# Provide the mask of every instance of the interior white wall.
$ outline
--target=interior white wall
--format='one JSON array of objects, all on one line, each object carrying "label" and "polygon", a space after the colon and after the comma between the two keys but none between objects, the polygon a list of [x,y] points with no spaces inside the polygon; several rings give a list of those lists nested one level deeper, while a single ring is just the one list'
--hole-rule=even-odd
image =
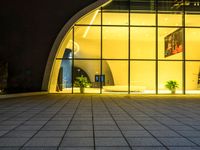
[{"label": "interior white wall", "polygon": [[136,62],[131,62],[130,78],[130,82],[132,83],[129,83],[133,86],[141,86],[145,87],[145,89],[151,90],[155,90],[155,74],[156,76],[155,69],[155,62],[148,61],[144,62],[138,61],[134,61]]},{"label": "interior white wall", "polygon": [[88,75],[91,81],[91,82],[95,82],[95,74],[99,74],[100,72],[100,61],[88,61],[90,60],[85,61],[79,60],[75,60],[74,62],[74,66],[79,67],[85,71]]},{"label": "interior white wall", "polygon": [[[131,66],[131,84],[140,84],[144,83],[147,89],[155,89],[155,63],[150,63],[147,62],[143,63],[138,63]],[[159,89],[165,89],[164,84],[169,80],[176,80],[179,84],[180,90],[182,87],[182,62],[165,62],[159,61]],[[149,59],[147,58],[154,59],[155,57],[155,41],[153,37],[148,41],[144,39],[133,39],[131,43],[132,44],[131,49],[131,58],[138,58]],[[109,58],[127,58],[128,50],[127,45],[127,40],[119,39],[114,40],[112,39],[106,39],[102,42],[104,43],[103,49],[104,53],[104,57]],[[115,85],[128,85],[128,65],[126,61],[115,62],[113,61],[107,61],[110,67],[114,78]],[[79,39],[78,42],[80,46],[80,50],[79,57],[83,57],[94,58],[99,57],[99,53],[100,45],[99,40],[83,39]],[[200,50],[199,52],[200,42],[196,40],[189,39],[191,33],[186,32],[186,52],[188,51],[190,53],[186,53],[187,58],[200,59]],[[196,89],[197,85],[196,78],[194,76],[193,74],[198,74],[199,67],[196,63],[196,65],[187,65],[187,71],[186,75],[187,79],[187,89]],[[182,52],[165,58],[164,55],[164,37],[170,33],[166,33],[166,34],[159,37],[158,49],[159,51],[159,59],[168,60],[175,59],[182,60]],[[96,72],[91,70],[92,76]],[[171,32],[175,31],[177,29],[173,29]],[[195,78],[191,81],[190,78]]]}]

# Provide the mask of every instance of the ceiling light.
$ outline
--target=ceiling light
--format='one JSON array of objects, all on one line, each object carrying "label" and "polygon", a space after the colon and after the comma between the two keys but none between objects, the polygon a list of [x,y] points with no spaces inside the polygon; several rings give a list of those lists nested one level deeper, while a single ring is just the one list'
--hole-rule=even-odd
[{"label": "ceiling light", "polygon": [[92,25],[99,11],[98,9],[94,14],[89,24],[89,25],[86,29],[83,35],[83,38],[87,38],[86,37],[89,31],[90,27],[90,25]]},{"label": "ceiling light", "polygon": [[[80,48],[79,44],[78,43],[74,41],[74,42],[72,40],[69,40],[69,41],[66,48],[71,49],[75,48],[74,49],[74,55],[75,55],[79,52]],[[73,44],[73,42],[74,43],[74,47]]]}]

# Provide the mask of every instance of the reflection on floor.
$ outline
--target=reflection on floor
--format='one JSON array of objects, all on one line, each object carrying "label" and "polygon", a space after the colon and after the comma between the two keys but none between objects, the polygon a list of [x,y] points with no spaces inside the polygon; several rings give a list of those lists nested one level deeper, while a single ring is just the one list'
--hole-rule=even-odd
[{"label": "reflection on floor", "polygon": [[[105,86],[104,88],[103,86],[102,93],[112,93],[123,94],[127,94],[128,92],[128,87],[126,86]],[[131,94],[156,94],[155,90],[147,90],[143,88],[145,87],[137,87],[137,90],[136,88],[131,86]],[[100,88],[85,88],[85,93],[100,93]],[[72,88],[66,88],[61,91],[57,92],[54,93],[72,93]],[[200,90],[188,90],[187,89],[186,94],[200,94]],[[158,90],[158,93],[161,94],[170,94],[170,91],[168,90]],[[80,93],[80,89],[78,88],[73,88],[73,93]],[[178,90],[177,89],[176,94],[183,94],[182,90]]]}]

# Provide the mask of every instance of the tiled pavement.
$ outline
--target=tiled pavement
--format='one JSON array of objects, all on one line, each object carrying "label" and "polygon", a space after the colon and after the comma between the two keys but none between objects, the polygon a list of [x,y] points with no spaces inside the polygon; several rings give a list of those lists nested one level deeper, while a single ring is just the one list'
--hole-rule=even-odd
[{"label": "tiled pavement", "polygon": [[139,96],[117,95],[42,95],[36,96],[0,100],[0,150],[14,150],[18,149],[29,150],[113,150],[164,150],[168,149],[173,150],[200,150],[200,96]]}]

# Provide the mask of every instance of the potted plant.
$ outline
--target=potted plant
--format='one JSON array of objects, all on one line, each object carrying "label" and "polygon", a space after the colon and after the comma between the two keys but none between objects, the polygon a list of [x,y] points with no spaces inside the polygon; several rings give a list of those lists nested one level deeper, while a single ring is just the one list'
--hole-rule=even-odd
[{"label": "potted plant", "polygon": [[171,94],[175,94],[176,90],[176,88],[180,87],[179,86],[177,82],[178,81],[170,80],[166,82],[165,87],[171,91]]},{"label": "potted plant", "polygon": [[88,82],[87,77],[85,77],[82,75],[79,77],[77,77],[74,83],[75,88],[76,87],[80,87],[80,93],[84,93],[84,91],[86,87],[90,87],[91,84]]}]

